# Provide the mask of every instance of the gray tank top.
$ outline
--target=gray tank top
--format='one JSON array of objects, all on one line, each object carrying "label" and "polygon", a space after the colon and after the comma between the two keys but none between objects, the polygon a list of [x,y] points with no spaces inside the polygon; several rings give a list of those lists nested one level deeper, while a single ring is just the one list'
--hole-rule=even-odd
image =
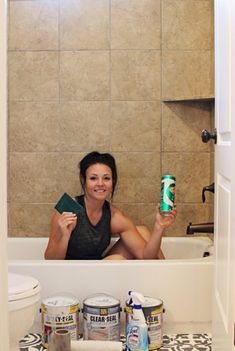
[{"label": "gray tank top", "polygon": [[86,212],[84,200],[84,194],[75,198],[77,202],[83,206],[83,210],[78,217],[76,226],[72,233],[69,241],[65,259],[70,260],[81,259],[79,260],[88,259],[102,259],[102,254],[109,244],[111,239],[111,212],[109,202],[105,200],[102,210],[102,215],[100,219],[96,225],[92,224],[89,219]]}]

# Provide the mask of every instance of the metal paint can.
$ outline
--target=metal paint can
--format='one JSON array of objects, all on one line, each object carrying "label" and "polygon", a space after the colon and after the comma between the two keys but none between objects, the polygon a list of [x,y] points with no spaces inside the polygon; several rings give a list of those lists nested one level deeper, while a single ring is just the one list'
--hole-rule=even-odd
[{"label": "metal paint can", "polygon": [[48,348],[49,339],[52,333],[61,329],[69,331],[71,339],[76,340],[79,338],[79,302],[77,298],[72,295],[68,294],[59,294],[44,299],[42,300],[41,309],[42,333],[42,342],[44,347]]},{"label": "metal paint can", "polygon": [[103,293],[99,293],[86,298],[83,302],[83,340],[97,340],[116,341],[120,341],[120,301],[112,296]]},{"label": "metal paint can", "polygon": [[176,180],[175,176],[169,175],[163,175],[161,181],[161,188],[160,207],[160,211],[163,215],[167,216],[174,206],[175,196],[175,186]]},{"label": "metal paint can", "polygon": [[[148,328],[149,350],[152,351],[159,349],[162,345],[163,331],[162,332],[163,316],[163,301],[159,299],[145,296],[145,302],[142,306],[142,308],[146,321]],[[132,308],[130,304],[126,300],[126,309],[125,307],[126,315],[126,325],[130,323],[133,315],[132,312]]]}]

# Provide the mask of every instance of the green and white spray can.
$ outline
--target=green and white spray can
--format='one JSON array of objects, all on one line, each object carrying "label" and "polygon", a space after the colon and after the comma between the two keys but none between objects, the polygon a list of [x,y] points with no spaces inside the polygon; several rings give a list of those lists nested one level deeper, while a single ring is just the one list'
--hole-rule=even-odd
[{"label": "green and white spray can", "polygon": [[160,211],[163,215],[167,216],[174,206],[175,196],[175,186],[176,180],[175,176],[171,175],[163,175],[161,181],[161,190],[160,207]]}]

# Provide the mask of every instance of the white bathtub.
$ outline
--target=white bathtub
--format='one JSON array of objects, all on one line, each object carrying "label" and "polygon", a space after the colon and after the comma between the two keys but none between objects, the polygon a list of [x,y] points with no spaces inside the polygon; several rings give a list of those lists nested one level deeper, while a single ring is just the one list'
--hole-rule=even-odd
[{"label": "white bathtub", "polygon": [[[164,324],[166,332],[210,332],[213,265],[213,243],[208,237],[163,237],[162,247],[167,259],[163,260],[136,260],[114,261],[88,261],[43,260],[43,256],[47,243],[47,238],[8,238],[8,245],[9,271],[17,273],[31,275],[38,279],[42,287],[42,298],[60,292],[70,292],[79,298],[82,307],[82,302],[88,295],[100,292],[109,293],[120,300],[122,307],[124,307],[128,291],[133,290],[139,291],[146,295],[163,299],[165,309]],[[207,257],[203,257],[204,252],[212,253]],[[124,313],[122,313],[122,325],[124,318]]]}]

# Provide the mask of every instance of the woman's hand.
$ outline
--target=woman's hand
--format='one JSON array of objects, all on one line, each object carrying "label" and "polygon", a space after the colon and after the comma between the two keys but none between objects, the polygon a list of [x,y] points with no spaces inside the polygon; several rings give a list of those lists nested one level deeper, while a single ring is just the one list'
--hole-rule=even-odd
[{"label": "woman's hand", "polygon": [[172,210],[171,210],[167,216],[162,214],[161,215],[160,209],[160,205],[159,203],[156,207],[156,213],[155,222],[155,226],[160,227],[158,228],[164,229],[173,224],[175,220],[177,213],[176,207],[174,206]]},{"label": "woman's hand", "polygon": [[70,236],[72,232],[75,228],[77,223],[77,215],[71,212],[63,212],[58,221],[58,224],[62,234],[64,236],[70,237]]}]

